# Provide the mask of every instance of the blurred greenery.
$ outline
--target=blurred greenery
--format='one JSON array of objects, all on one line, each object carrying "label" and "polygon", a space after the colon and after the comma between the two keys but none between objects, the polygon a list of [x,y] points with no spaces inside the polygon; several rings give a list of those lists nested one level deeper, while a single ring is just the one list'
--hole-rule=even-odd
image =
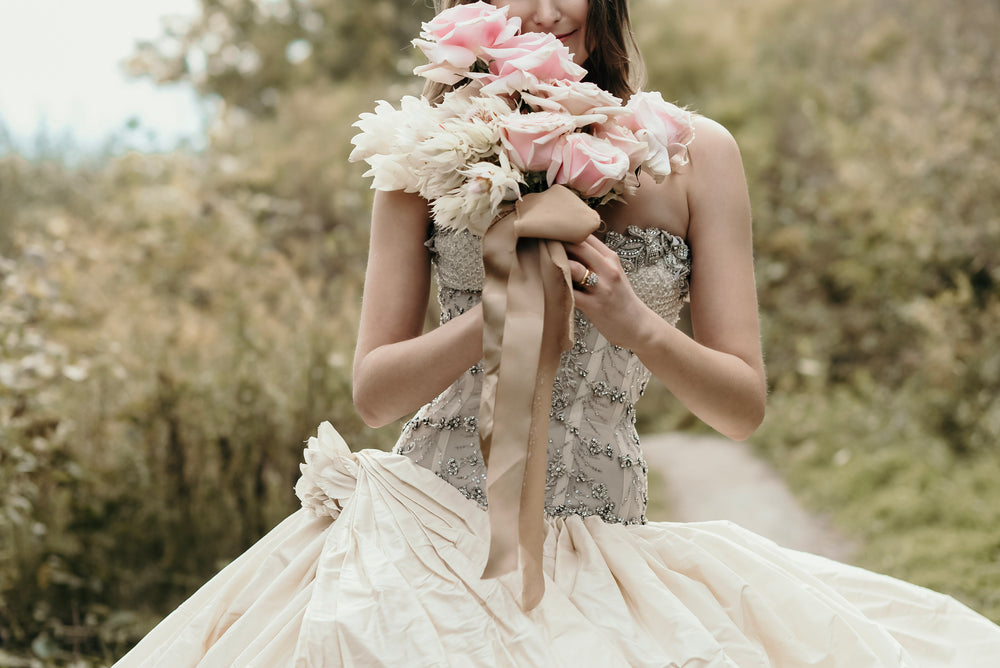
[{"label": "blurred greenery", "polygon": [[[130,68],[161,82],[188,81],[222,102],[204,153],[125,154],[69,165],[53,150],[29,161],[8,150],[0,160],[0,489],[0,663],[14,665],[102,665],[120,655],[164,614],[298,504],[291,492],[304,439],[328,418],[354,447],[387,447],[397,429],[365,429],[350,405],[350,369],[366,248],[369,190],[359,167],[346,164],[352,121],[375,101],[418,91],[409,42],[429,3],[344,0],[203,0],[200,17],[165,26],[163,40],[138,47]],[[769,416],[754,441],[804,495],[864,541],[861,564],[951,593],[1000,621],[1000,448],[1000,260],[1000,145],[992,135],[1000,81],[1000,6],[978,0],[850,0],[809,4],[788,0],[649,0],[633,10],[653,89],[725,123],[741,144],[754,205],[758,286],[771,392]],[[693,426],[664,389],[651,388],[641,410],[647,430]]]}]

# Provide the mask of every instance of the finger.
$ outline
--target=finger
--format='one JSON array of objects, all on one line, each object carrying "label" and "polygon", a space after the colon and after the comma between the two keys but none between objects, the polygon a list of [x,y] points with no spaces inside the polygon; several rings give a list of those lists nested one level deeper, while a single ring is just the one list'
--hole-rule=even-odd
[{"label": "finger", "polygon": [[592,234],[580,243],[567,246],[567,252],[575,257],[585,264],[593,268],[599,267],[603,269],[607,267],[613,267],[619,262],[617,253],[609,248],[601,241]]},{"label": "finger", "polygon": [[594,249],[601,257],[605,258],[608,262],[617,267],[620,263],[620,258],[617,252],[609,247],[604,241],[591,234],[585,241],[586,245]]},{"label": "finger", "polygon": [[583,281],[587,274],[588,268],[580,262],[570,258],[569,262],[569,266],[571,279],[574,284],[575,285]]},{"label": "finger", "polygon": [[585,268],[589,269],[601,278],[614,281],[623,276],[623,269],[617,254],[612,257],[604,257],[596,252],[596,250],[592,249],[588,253],[585,249],[580,254],[568,253],[571,259],[581,263]]},{"label": "finger", "polygon": [[585,246],[597,248],[605,246],[595,235],[591,234],[579,242],[568,242],[564,244],[568,248],[581,248]]},{"label": "finger", "polygon": [[586,245],[595,249],[603,255],[616,255],[600,238],[593,234],[589,234],[581,244]]},{"label": "finger", "polygon": [[582,242],[575,244],[570,244],[566,246],[567,254],[572,258],[589,267],[603,265],[606,261],[598,249],[587,239]]}]

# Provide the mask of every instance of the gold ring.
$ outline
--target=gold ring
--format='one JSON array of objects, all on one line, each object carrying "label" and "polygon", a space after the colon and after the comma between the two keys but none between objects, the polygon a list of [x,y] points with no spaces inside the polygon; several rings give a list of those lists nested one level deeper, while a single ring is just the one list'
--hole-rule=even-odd
[{"label": "gold ring", "polygon": [[576,285],[581,288],[591,288],[597,285],[599,279],[597,274],[589,269],[587,269],[584,276]]}]

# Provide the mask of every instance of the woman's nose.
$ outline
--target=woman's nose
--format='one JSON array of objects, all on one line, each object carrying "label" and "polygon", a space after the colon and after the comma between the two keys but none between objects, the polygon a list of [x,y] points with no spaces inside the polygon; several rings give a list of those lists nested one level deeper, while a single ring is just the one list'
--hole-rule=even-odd
[{"label": "woman's nose", "polygon": [[546,31],[557,23],[561,16],[559,9],[557,0],[536,0],[534,8],[534,12],[531,17],[531,22],[536,26],[544,31]]}]

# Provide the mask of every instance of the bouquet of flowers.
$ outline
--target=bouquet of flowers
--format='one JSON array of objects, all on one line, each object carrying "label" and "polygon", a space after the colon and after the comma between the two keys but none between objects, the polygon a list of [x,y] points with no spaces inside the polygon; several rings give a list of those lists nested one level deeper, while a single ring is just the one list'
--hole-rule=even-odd
[{"label": "bouquet of flowers", "polygon": [[361,114],[350,161],[366,160],[374,189],[417,192],[432,204],[436,225],[484,234],[504,202],[512,202],[529,192],[541,192],[555,184],[566,186],[594,207],[638,188],[638,171],[645,170],[659,182],[671,172],[671,164],[685,164],[693,131],[690,113],[665,101],[658,92],[636,92],[627,103],[583,79],[587,71],[573,62],[569,49],[550,33],[520,33],[520,18],[507,18],[507,9],[481,2],[453,7],[422,26],[421,37],[412,41],[430,61],[413,72],[431,81],[455,86],[437,105],[423,98],[404,96],[398,109],[380,100],[373,113]]}]

